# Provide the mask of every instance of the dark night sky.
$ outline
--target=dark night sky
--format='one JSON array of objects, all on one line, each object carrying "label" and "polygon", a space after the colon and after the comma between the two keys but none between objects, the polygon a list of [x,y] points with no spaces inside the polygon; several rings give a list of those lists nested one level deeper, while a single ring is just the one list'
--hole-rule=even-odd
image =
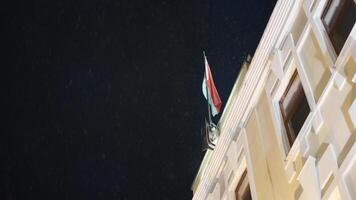
[{"label": "dark night sky", "polygon": [[255,50],[276,1],[252,0],[162,1],[135,0],[125,1],[114,0],[70,1],[27,0],[21,2],[11,1],[2,6],[2,24],[3,41],[1,45],[6,51],[2,64],[3,85],[7,86],[1,90],[1,99],[3,122],[0,141],[0,199],[134,199],[191,199],[190,187],[204,154],[201,149],[199,128],[203,125],[206,105],[201,92],[203,72],[203,62],[202,49],[206,50],[217,88],[225,104],[244,57]]}]

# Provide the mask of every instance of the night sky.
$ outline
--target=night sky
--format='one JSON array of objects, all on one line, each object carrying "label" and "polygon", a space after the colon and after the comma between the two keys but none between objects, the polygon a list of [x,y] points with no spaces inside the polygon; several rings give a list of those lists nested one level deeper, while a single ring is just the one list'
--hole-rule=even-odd
[{"label": "night sky", "polygon": [[[27,1],[10,1],[2,7],[2,49],[3,47],[1,103],[2,122],[0,142],[0,199],[10,200],[19,199],[125,199],[129,200],[148,199],[178,200],[191,199],[192,195],[190,188],[204,154],[201,150],[200,128],[203,124],[207,106],[201,92],[204,64],[202,50],[206,51],[216,85],[224,105],[239,72],[239,68],[247,54],[253,54],[261,37],[276,1],[259,0],[155,1],[142,0],[118,1],[113,0]],[[213,121],[218,122],[219,114]]]}]

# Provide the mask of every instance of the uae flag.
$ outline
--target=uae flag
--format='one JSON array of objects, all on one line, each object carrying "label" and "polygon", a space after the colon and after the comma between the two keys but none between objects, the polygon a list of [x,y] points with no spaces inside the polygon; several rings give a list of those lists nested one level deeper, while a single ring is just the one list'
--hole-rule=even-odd
[{"label": "uae flag", "polygon": [[212,75],[206,56],[204,54],[205,64],[205,72],[204,79],[202,85],[202,89],[204,97],[206,98],[211,108],[211,112],[213,116],[217,115],[220,112],[222,103],[214,83]]}]

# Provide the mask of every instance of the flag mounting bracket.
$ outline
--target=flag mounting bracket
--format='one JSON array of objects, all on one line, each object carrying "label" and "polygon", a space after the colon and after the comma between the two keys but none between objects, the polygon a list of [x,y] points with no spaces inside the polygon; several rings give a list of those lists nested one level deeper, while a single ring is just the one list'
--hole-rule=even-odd
[{"label": "flag mounting bracket", "polygon": [[204,151],[208,149],[212,150],[215,149],[216,144],[219,136],[219,130],[217,126],[213,123],[206,120],[205,121],[205,126],[201,129],[202,145],[202,150]]}]

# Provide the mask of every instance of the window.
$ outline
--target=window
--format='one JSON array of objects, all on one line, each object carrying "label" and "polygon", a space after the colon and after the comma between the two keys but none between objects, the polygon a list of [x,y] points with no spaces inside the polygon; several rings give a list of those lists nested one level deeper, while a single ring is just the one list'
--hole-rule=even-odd
[{"label": "window", "polygon": [[306,98],[300,79],[297,72],[295,72],[292,77],[279,103],[288,140],[290,146],[292,146],[307,117],[309,115],[310,111],[309,105]]},{"label": "window", "polygon": [[247,171],[245,170],[241,177],[239,182],[236,188],[235,192],[236,200],[252,200],[252,198],[249,185],[247,174]]},{"label": "window", "polygon": [[339,54],[343,46],[355,23],[356,19],[356,5],[355,0],[328,0],[327,5],[321,17],[327,32],[334,47],[337,54]]}]

